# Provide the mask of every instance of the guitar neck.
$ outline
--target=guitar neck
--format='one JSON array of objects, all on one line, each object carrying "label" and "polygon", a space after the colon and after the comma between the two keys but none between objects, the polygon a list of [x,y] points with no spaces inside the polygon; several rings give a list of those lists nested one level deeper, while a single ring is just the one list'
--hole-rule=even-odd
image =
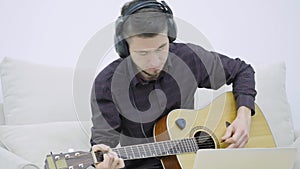
[{"label": "guitar neck", "polygon": [[[188,138],[184,139],[176,140],[171,140],[158,142],[127,146],[111,149],[120,157],[124,160],[130,160],[147,158],[154,157],[158,157],[172,155],[180,154],[190,152],[196,152],[200,147],[206,145],[198,145],[202,143],[200,142],[201,138]],[[62,169],[67,166],[71,166],[75,169],[79,169],[90,166],[96,162],[103,162],[103,152],[99,151],[94,153],[92,152],[85,152],[77,151],[77,152],[61,154],[51,154],[47,156],[45,168],[48,169]]]}]

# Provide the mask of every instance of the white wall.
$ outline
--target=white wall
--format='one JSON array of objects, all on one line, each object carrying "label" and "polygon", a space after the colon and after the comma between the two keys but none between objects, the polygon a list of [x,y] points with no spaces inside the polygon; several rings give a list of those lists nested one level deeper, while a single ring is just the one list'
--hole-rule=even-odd
[{"label": "white wall", "polygon": [[[226,54],[233,57],[240,57],[250,63],[257,64],[264,64],[270,62],[285,61],[287,65],[287,92],[293,115],[295,127],[300,130],[300,104],[296,104],[300,99],[300,90],[298,86],[300,82],[297,68],[300,55],[299,45],[300,43],[300,1],[292,0],[253,0],[249,1],[233,0],[214,0],[208,1],[186,0],[167,1],[172,8],[176,17],[182,19],[196,27],[205,35],[216,51]],[[0,60],[5,56],[30,60],[41,63],[46,63],[55,65],[74,66],[83,48],[87,42],[95,33],[113,22],[119,14],[119,9],[126,0],[91,0],[87,1],[71,0],[25,0],[0,0]]]}]

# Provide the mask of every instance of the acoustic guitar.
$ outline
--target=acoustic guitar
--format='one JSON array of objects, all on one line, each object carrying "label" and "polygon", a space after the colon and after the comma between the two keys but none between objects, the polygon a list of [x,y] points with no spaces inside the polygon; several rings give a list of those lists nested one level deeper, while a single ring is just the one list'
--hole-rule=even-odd
[{"label": "acoustic guitar", "polygon": [[[172,111],[166,116],[159,120],[154,127],[155,142],[143,144],[113,148],[112,150],[118,154],[118,156],[126,160],[142,159],[152,157],[160,157],[163,165],[165,169],[180,169],[193,168],[194,160],[198,149],[212,149],[225,148],[229,146],[220,139],[225,133],[226,129],[236,117],[236,103],[232,92],[228,92],[219,96],[208,105],[200,110],[177,109]],[[96,163],[103,161],[103,152],[98,152],[94,153],[92,152],[76,151],[71,153],[66,153],[52,154],[47,155],[45,162],[45,169],[84,169]],[[250,135],[249,140],[245,147],[246,148],[262,147],[267,148],[275,147],[275,143],[272,134],[263,114],[259,107],[255,103],[255,115],[252,116]]]}]

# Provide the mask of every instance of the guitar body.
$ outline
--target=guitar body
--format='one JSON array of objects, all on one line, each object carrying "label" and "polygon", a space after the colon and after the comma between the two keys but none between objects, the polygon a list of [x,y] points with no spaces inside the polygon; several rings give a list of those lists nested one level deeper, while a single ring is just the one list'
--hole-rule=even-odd
[{"label": "guitar body", "polygon": [[[211,148],[216,149],[221,148],[225,148],[229,145],[222,143],[221,138],[225,133],[228,126],[232,123],[236,116],[236,103],[232,93],[228,92],[217,97],[211,104],[200,110],[177,109],[172,111],[166,116],[159,120],[154,127],[154,137],[156,142],[152,143],[128,146],[120,147],[111,149],[124,160],[139,159],[154,157],[161,157],[162,163],[165,169],[188,169],[193,168],[193,166],[197,150]],[[89,152],[75,151],[77,152],[54,154],[52,153],[47,156],[45,162],[45,169],[64,169],[68,168],[77,169],[82,169],[87,168],[93,164],[98,163],[103,161],[103,152]],[[247,148],[262,147],[275,147],[275,143],[272,134],[263,114],[257,105],[255,105],[255,114],[253,117],[252,115],[250,136],[249,140],[245,147]]]},{"label": "guitar body", "polygon": [[[227,126],[231,124],[236,116],[236,103],[232,92],[228,92],[217,97],[211,104],[200,110],[177,109],[172,111],[166,116],[161,119],[156,124],[154,128],[154,134],[156,142],[168,140],[173,140],[197,137],[204,138],[197,141],[199,148],[225,148],[229,145],[221,142],[221,137],[225,134]],[[247,148],[262,147],[274,147],[276,146],[271,132],[269,127],[262,112],[256,104],[255,107],[255,114],[252,118],[251,123],[250,137],[248,142],[245,147]],[[193,168],[194,160],[197,152],[190,152],[181,154],[162,157],[162,162],[165,169]]]}]

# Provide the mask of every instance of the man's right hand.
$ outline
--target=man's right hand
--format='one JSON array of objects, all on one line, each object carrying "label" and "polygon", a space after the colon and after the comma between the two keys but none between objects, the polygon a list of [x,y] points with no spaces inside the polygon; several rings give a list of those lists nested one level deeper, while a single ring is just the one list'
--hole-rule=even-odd
[{"label": "man's right hand", "polygon": [[102,151],[104,153],[103,158],[104,156],[104,160],[103,161],[96,164],[95,163],[96,169],[116,169],[123,168],[125,165],[123,159],[118,157],[118,155],[114,152],[112,150],[109,146],[103,144],[93,145],[92,150],[93,152]]}]

